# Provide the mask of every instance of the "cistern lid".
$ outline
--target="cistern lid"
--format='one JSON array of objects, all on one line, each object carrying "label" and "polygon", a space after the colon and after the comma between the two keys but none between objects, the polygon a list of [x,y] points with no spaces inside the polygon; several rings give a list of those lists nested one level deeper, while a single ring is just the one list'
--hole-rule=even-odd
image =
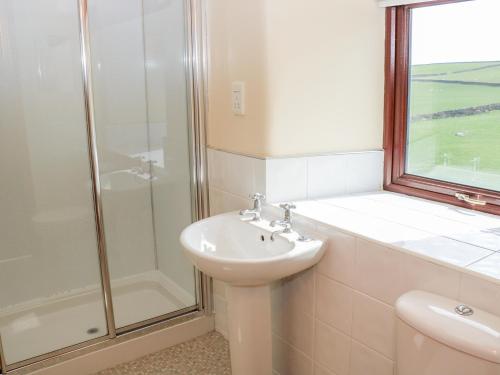
[{"label": "cistern lid", "polygon": [[500,321],[499,317],[458,301],[422,291],[411,291],[401,296],[396,303],[396,311],[398,318],[418,331],[427,336],[448,346],[479,358],[500,364]]}]

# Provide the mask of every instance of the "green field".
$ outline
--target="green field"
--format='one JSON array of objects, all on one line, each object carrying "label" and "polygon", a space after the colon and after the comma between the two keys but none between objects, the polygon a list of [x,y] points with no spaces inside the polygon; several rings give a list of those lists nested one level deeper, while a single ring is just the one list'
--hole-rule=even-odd
[{"label": "green field", "polygon": [[437,112],[448,110],[479,106],[494,103],[500,103],[500,87],[495,87],[475,86],[445,83],[421,82],[412,82],[411,87],[411,115],[422,114],[431,114]]},{"label": "green field", "polygon": [[500,62],[470,62],[468,63],[451,63],[433,64],[417,65],[413,65],[411,71],[412,75],[433,74],[450,74],[454,73],[458,71],[470,70],[474,69],[487,67],[493,65],[499,64]]},{"label": "green field", "polygon": [[472,71],[468,72],[463,72],[451,74],[444,76],[436,77],[439,79],[445,79],[465,81],[476,82],[500,83],[500,66],[495,66],[485,70]]},{"label": "green field", "polygon": [[[417,65],[412,67],[410,98],[411,108],[409,130],[407,172],[412,174],[482,187],[500,191],[500,110],[488,111],[481,109],[471,114],[469,108],[494,104],[500,104],[500,62],[485,62],[483,63],[460,63]],[[439,119],[432,119],[435,114],[444,111],[452,111],[454,115],[441,114]],[[499,84],[496,88],[494,84]]]}]

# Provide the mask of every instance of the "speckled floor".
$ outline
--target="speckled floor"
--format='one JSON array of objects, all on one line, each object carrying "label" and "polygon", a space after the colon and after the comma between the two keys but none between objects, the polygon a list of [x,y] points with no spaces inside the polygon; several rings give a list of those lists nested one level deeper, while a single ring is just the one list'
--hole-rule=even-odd
[{"label": "speckled floor", "polygon": [[218,333],[212,332],[185,343],[180,344],[156,353],[151,354],[133,361],[102,371],[94,375],[231,375],[229,351],[228,342]]}]

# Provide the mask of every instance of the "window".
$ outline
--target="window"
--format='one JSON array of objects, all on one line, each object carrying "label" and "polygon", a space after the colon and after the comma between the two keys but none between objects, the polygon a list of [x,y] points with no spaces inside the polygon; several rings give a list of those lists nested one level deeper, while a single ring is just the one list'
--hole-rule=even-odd
[{"label": "window", "polygon": [[500,12],[500,0],[483,0],[461,1],[439,0],[387,8],[385,123],[385,144],[386,156],[385,189],[494,213],[500,215],[500,47],[498,43],[500,36],[500,24],[497,19]]}]

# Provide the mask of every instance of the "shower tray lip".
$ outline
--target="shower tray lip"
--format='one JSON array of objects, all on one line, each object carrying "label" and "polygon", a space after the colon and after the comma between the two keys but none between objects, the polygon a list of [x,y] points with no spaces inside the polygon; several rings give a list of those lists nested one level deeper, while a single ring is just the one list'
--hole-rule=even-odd
[{"label": "shower tray lip", "polygon": [[[77,342],[84,342],[102,337],[107,333],[106,323],[98,307],[102,302],[102,293],[100,285],[90,285],[50,296],[29,301],[4,308],[0,312],[0,329],[3,334],[4,351],[7,348],[6,356],[13,365],[48,352],[73,345]],[[120,278],[113,281],[114,300],[117,326],[122,327],[157,316],[179,310],[194,304],[194,296],[188,296],[186,291],[156,269],[139,274]],[[66,315],[65,311],[71,311],[77,323],[73,322],[62,334],[60,329]],[[51,344],[39,339],[41,335],[36,329],[41,329],[47,332],[59,332],[52,335]],[[155,306],[146,311],[137,302],[137,296],[141,296]],[[27,329],[18,340],[16,337],[20,332],[15,328],[30,328],[25,324],[39,322],[39,327],[33,325],[33,330]],[[86,331],[91,328],[98,328],[98,332],[90,334]],[[31,346],[24,345],[26,341],[32,342]],[[60,333],[62,337],[57,338]]]}]

